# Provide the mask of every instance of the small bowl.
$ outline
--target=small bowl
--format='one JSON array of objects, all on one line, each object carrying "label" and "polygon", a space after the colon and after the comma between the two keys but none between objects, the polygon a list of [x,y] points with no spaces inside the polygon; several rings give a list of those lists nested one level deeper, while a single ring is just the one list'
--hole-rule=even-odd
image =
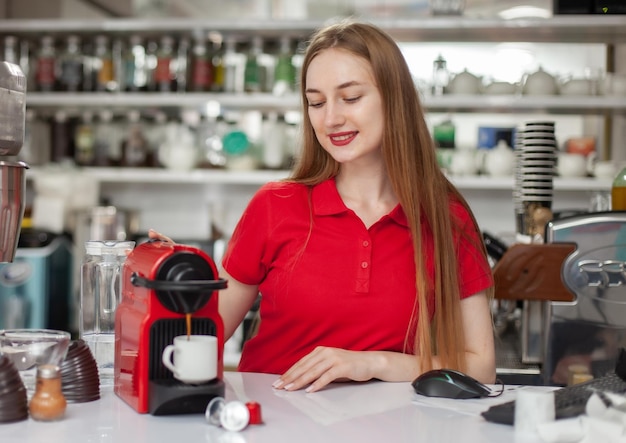
[{"label": "small bowl", "polygon": [[30,395],[33,391],[36,383],[36,370],[39,365],[48,364],[60,366],[66,355],[70,342],[71,336],[69,332],[57,330],[43,329],[8,329],[0,331],[0,353],[6,356],[15,365]]}]

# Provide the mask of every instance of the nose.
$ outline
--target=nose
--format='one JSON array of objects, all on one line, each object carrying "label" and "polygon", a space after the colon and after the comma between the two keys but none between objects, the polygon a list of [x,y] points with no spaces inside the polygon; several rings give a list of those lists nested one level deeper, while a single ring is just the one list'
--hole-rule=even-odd
[{"label": "nose", "polygon": [[340,126],[344,123],[345,117],[342,109],[341,104],[336,103],[328,101],[326,105],[325,110],[325,117],[324,121],[326,126],[332,128]]}]

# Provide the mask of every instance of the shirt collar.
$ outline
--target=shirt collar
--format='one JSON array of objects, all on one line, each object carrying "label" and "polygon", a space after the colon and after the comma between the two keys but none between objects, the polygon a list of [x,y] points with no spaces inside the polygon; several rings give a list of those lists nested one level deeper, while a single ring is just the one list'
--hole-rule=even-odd
[{"label": "shirt collar", "polygon": [[[320,216],[326,216],[339,214],[348,211],[337,190],[334,178],[330,178],[314,186],[312,190],[312,204],[314,214]],[[399,203],[387,216],[400,225],[407,227],[408,225],[406,216]]]}]

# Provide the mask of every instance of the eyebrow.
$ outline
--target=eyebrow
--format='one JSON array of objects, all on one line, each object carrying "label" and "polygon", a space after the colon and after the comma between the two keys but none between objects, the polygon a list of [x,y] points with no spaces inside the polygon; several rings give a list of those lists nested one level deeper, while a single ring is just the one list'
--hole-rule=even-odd
[{"label": "eyebrow", "polygon": [[[355,81],[349,81],[341,84],[335,89],[339,90],[344,89],[353,86],[357,86],[362,84],[362,83]],[[318,90],[313,88],[307,88],[304,93],[319,93],[322,92]]]}]

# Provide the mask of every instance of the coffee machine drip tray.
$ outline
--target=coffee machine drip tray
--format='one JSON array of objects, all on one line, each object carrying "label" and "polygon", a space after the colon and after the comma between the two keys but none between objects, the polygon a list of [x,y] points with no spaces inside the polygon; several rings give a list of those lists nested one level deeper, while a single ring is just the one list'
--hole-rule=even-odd
[{"label": "coffee machine drip tray", "polygon": [[215,397],[224,397],[225,393],[225,384],[223,380],[216,379],[204,384],[194,385],[186,384],[174,379],[169,380],[158,380],[150,381],[149,386],[150,393],[149,402],[149,413],[156,416],[167,415],[204,413],[209,402]]},{"label": "coffee machine drip tray", "polygon": [[[172,343],[174,337],[187,334],[185,318],[172,318],[156,320],[150,328],[150,343],[148,412],[153,415],[166,415],[204,413],[207,405],[211,399],[217,396],[223,397],[225,393],[225,386],[223,381],[218,378],[209,382],[196,385],[186,384],[174,378],[171,372],[161,364],[161,357],[166,346]],[[217,327],[214,321],[209,318],[191,318],[191,335],[217,335]]]}]

